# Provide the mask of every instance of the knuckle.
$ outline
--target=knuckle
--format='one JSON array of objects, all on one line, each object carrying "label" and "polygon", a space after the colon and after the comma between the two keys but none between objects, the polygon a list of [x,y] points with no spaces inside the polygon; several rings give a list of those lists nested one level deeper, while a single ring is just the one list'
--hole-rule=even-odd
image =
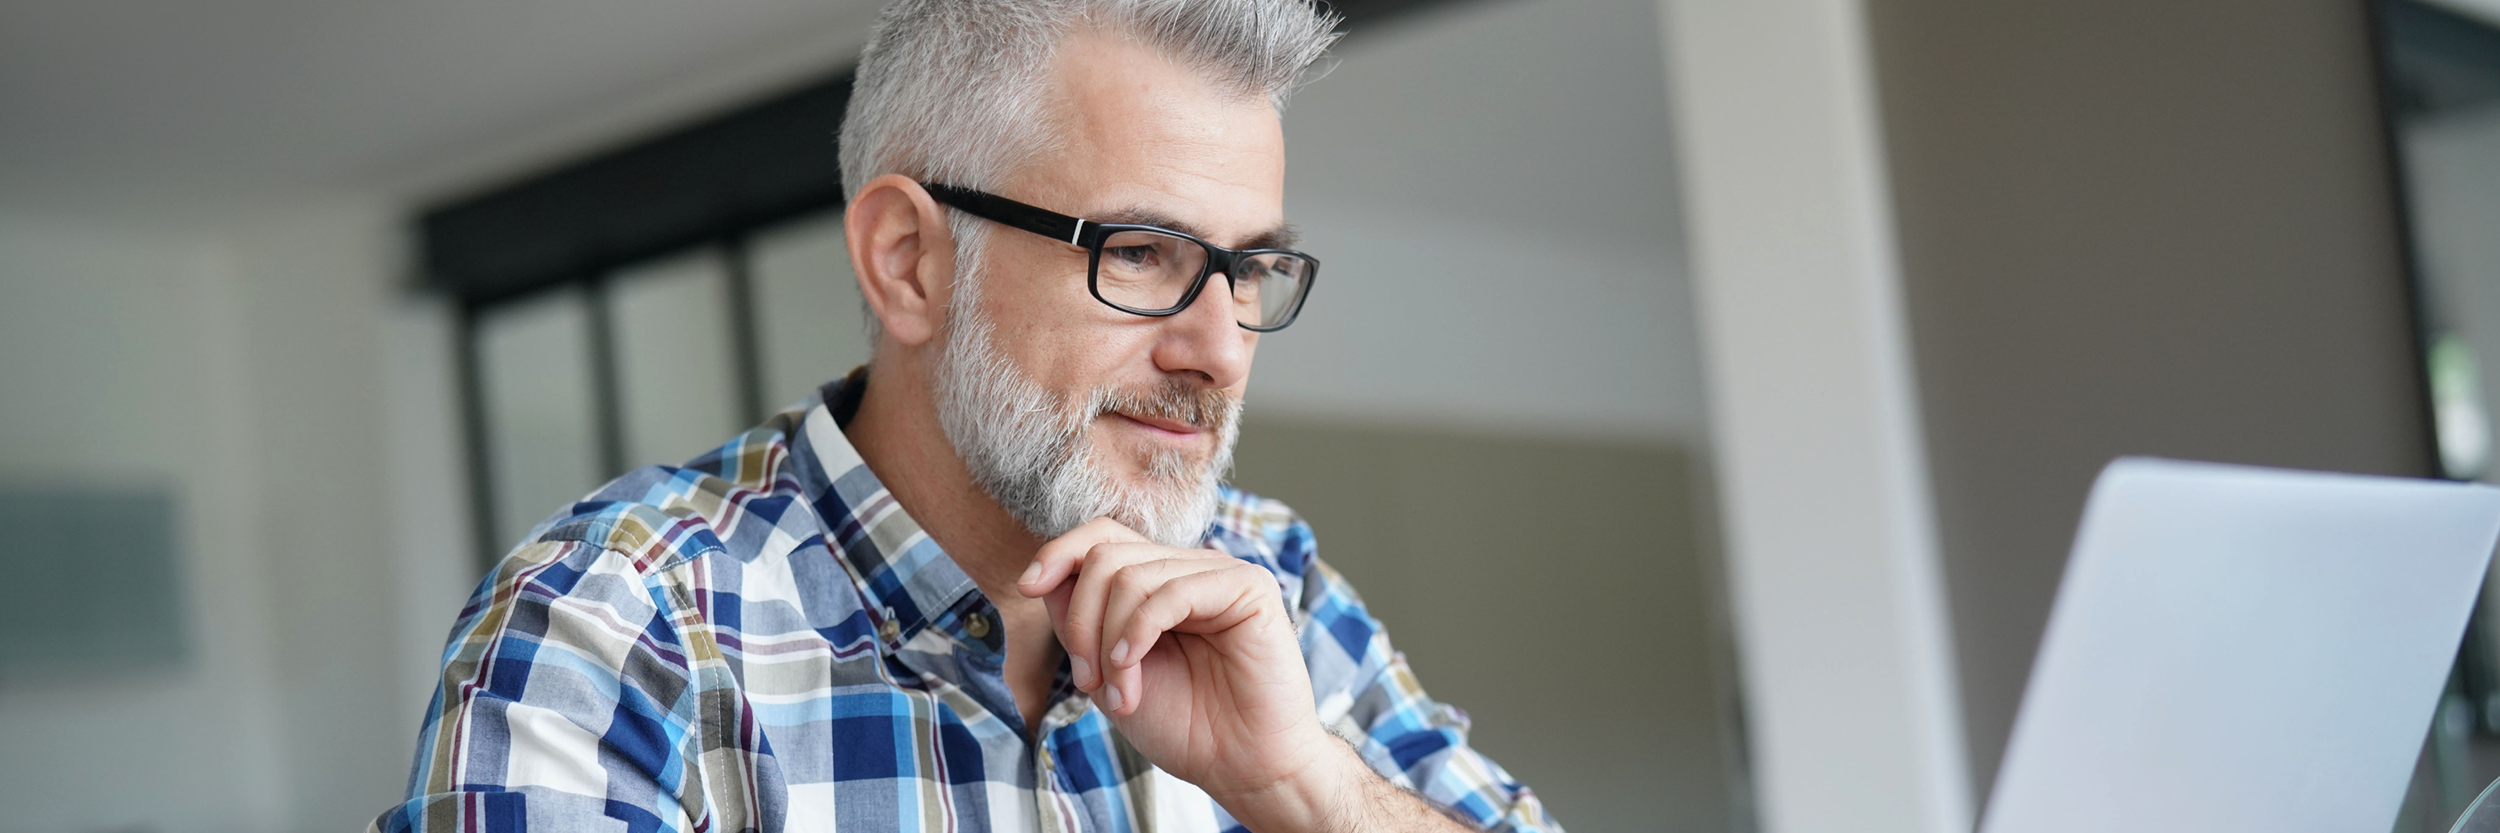
[{"label": "knuckle", "polygon": [[1076,546],[1076,542],[1061,538],[1046,543],[1037,551],[1036,560],[1045,563],[1055,563],[1082,559],[1087,551]]},{"label": "knuckle", "polygon": [[1151,579],[1146,573],[1145,565],[1133,564],[1118,569],[1111,578],[1109,587],[1112,592],[1128,598],[1143,597],[1151,586]]},{"label": "knuckle", "polygon": [[1282,589],[1273,575],[1264,568],[1244,561],[1237,567],[1229,571],[1240,581],[1247,585],[1251,592],[1263,598],[1282,599]]},{"label": "knuckle", "polygon": [[1150,607],[1156,616],[1176,622],[1186,617],[1192,605],[1186,600],[1170,596],[1162,596],[1152,601]]},{"label": "knuckle", "polygon": [[1087,549],[1084,556],[1088,563],[1101,564],[1117,564],[1122,561],[1122,557],[1125,546],[1123,542],[1111,541],[1098,541],[1091,544]]}]

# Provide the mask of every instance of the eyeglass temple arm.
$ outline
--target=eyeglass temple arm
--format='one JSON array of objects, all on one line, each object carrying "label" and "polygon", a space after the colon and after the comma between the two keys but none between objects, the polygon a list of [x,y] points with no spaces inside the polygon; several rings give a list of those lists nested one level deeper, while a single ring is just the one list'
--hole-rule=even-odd
[{"label": "eyeglass temple arm", "polygon": [[1085,228],[1092,224],[1087,221],[972,189],[932,183],[922,185],[934,198],[979,217],[1079,246],[1084,246]]}]

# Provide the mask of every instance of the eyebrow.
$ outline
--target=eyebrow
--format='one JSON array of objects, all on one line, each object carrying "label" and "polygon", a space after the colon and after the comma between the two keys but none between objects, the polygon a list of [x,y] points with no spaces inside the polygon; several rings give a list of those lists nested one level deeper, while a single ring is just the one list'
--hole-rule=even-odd
[{"label": "eyebrow", "polygon": [[[1180,232],[1202,239],[1210,239],[1210,235],[1203,229],[1183,220],[1150,208],[1130,207],[1106,213],[1097,218],[1088,218],[1088,222],[1115,224],[1149,225]],[[1299,230],[1289,222],[1251,235],[1239,248],[1245,250],[1291,247],[1300,239]]]}]

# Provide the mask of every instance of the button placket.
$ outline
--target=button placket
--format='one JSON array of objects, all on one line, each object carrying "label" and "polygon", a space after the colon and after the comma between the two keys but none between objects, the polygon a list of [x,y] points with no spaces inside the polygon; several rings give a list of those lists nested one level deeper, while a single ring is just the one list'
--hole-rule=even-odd
[{"label": "button placket", "polygon": [[891,607],[881,608],[881,615],[878,630],[881,639],[890,644],[898,643],[900,638],[900,626]]},{"label": "button placket", "polygon": [[1046,731],[1036,735],[1032,756],[1034,771],[1034,782],[1030,797],[1033,802],[1042,830],[1056,832],[1066,830],[1065,823],[1056,814],[1056,803],[1053,799],[1056,785],[1047,743],[1048,735]]}]

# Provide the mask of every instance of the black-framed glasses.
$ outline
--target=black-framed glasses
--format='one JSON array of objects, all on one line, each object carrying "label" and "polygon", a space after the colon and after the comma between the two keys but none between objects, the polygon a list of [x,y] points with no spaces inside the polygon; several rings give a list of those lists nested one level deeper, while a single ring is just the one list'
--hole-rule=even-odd
[{"label": "black-framed glasses", "polygon": [[1170,316],[1189,308],[1214,273],[1227,276],[1236,322],[1243,328],[1258,332],[1278,331],[1294,322],[1313,282],[1320,263],[1308,254],[1284,249],[1226,249],[1184,233],[1148,225],[1104,223],[1063,215],[986,192],[939,184],[923,184],[936,200],[980,218],[1082,247],[1089,253],[1088,289],[1098,301],[1125,312],[1152,317]]}]

